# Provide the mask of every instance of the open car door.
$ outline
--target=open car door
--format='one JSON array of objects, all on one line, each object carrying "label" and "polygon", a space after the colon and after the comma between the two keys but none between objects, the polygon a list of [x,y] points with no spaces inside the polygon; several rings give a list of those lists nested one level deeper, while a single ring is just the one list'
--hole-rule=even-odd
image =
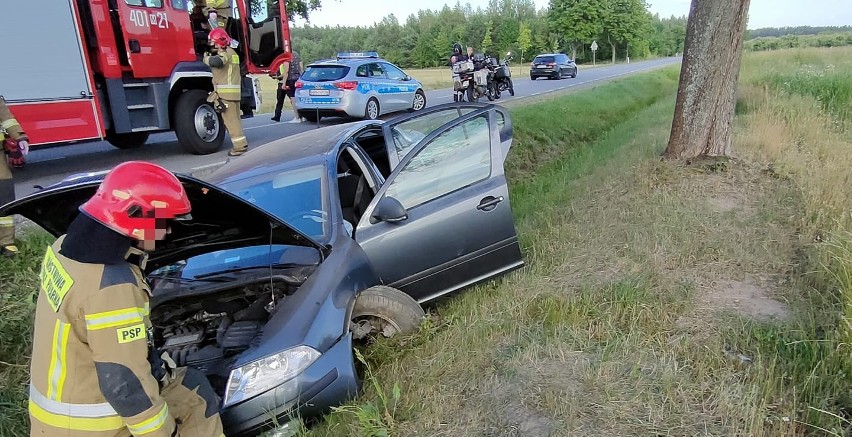
[{"label": "open car door", "polygon": [[290,30],[286,6],[286,0],[235,0],[235,13],[241,34],[239,38],[240,44],[239,52],[245,60],[248,73],[253,74],[265,74],[272,70],[277,69],[280,64],[291,59]]},{"label": "open car door", "polygon": [[[453,105],[445,115],[434,110],[406,118],[406,125],[413,126],[418,122],[433,126],[438,118],[455,113],[447,121],[431,129],[414,129],[424,138],[402,148],[405,152],[362,216],[353,235],[369,258],[376,272],[385,284],[401,289],[421,302],[523,266],[523,260],[510,206],[507,182],[504,172],[505,146],[512,140],[503,141],[500,120],[503,116],[503,126],[511,122],[505,109],[490,105],[473,105],[463,108],[465,114],[458,117],[459,105]],[[402,123],[396,123],[396,129],[403,135],[414,135],[418,133],[402,133]]]}]

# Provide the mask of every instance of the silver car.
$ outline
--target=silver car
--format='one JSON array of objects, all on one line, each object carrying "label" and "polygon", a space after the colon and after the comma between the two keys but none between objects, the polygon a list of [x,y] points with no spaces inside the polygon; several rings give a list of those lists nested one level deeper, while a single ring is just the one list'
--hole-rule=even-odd
[{"label": "silver car", "polygon": [[301,117],[314,122],[325,116],[345,116],[368,119],[375,119],[384,114],[405,110],[412,111],[422,110],[426,105],[426,97],[422,84],[405,73],[402,69],[379,57],[375,51],[364,53],[339,53],[336,60],[325,60],[309,64],[295,86],[295,108]]}]

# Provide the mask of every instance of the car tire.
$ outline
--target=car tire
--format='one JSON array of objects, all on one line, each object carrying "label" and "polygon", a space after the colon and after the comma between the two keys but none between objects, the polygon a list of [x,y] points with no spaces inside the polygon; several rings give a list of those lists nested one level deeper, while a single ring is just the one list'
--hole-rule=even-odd
[{"label": "car tire", "polygon": [[[408,112],[416,112],[420,111],[426,107],[426,98],[425,93],[421,90],[417,90],[414,97],[412,109],[411,107]],[[418,101],[420,103],[418,106]]]},{"label": "car tire", "polygon": [[571,78],[576,78],[577,76],[577,68],[575,68],[572,75],[571,74]]},{"label": "car tire", "polygon": [[537,79],[537,77],[532,75],[530,77],[531,82],[532,81],[533,81]]},{"label": "car tire", "polygon": [[369,338],[375,338],[379,335],[390,337],[397,335],[408,335],[416,333],[426,313],[417,301],[407,294],[397,289],[382,285],[377,285],[362,291],[356,296],[352,312],[350,324],[351,331],[355,340],[365,340]]},{"label": "car tire", "polygon": [[111,129],[107,129],[105,138],[111,145],[119,149],[134,149],[140,147],[146,143],[149,137],[149,132],[133,132],[118,134]]},{"label": "car tire", "polygon": [[365,110],[364,119],[369,120],[374,120],[378,118],[380,114],[380,107],[378,101],[374,98],[371,97],[365,106]]},{"label": "car tire", "polygon": [[174,107],[174,129],[179,142],[186,151],[198,155],[205,155],[213,153],[220,149],[223,144],[226,129],[221,117],[207,101],[208,91],[196,89],[184,92],[178,99]]}]

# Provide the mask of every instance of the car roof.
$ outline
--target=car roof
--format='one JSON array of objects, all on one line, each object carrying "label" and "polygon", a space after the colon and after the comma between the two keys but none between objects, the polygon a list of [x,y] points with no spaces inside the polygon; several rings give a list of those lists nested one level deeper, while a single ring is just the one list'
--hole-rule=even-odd
[{"label": "car roof", "polygon": [[373,120],[348,123],[313,129],[273,141],[252,149],[247,153],[237,159],[229,161],[204,179],[218,185],[254,177],[271,172],[279,172],[290,168],[301,167],[305,165],[325,163],[335,159],[342,142],[366,126],[383,124],[382,120]]},{"label": "car roof", "polygon": [[308,65],[308,66],[325,65],[357,66],[368,63],[379,62],[393,63],[382,58],[352,58],[350,59],[328,59],[317,61]]}]

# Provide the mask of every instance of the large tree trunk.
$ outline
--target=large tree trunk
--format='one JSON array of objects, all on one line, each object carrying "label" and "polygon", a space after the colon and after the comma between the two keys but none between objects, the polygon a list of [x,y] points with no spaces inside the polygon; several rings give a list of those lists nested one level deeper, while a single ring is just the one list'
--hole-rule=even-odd
[{"label": "large tree trunk", "polygon": [[609,36],[607,36],[607,40],[611,47],[612,51],[612,64],[614,65],[616,62],[616,48],[615,44],[611,41]]},{"label": "large tree trunk", "polygon": [[743,42],[750,0],[692,0],[688,21],[684,52],[671,134],[664,156],[670,159],[689,159],[700,156],[731,156],[731,141],[737,86]]}]

